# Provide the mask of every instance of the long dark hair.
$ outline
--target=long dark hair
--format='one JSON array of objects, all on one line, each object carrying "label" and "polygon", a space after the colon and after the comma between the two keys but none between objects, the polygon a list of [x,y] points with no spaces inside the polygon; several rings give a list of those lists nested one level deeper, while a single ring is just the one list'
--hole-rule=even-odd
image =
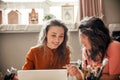
[{"label": "long dark hair", "polygon": [[55,26],[62,27],[64,30],[64,39],[62,43],[57,49],[58,53],[58,57],[62,58],[61,59],[61,61],[65,61],[64,60],[67,55],[68,54],[66,54],[68,50],[67,49],[68,33],[67,35],[68,29],[65,24],[61,21],[59,20],[54,19],[49,21],[48,20],[47,24],[43,29],[41,35],[40,33],[39,43],[40,41],[42,45],[46,44],[47,40],[47,36],[46,36],[51,26]]},{"label": "long dark hair", "polygon": [[109,30],[108,29],[100,18],[94,17],[90,17],[83,19],[81,22],[81,23],[79,27],[79,31],[83,34],[87,36],[88,36],[89,41],[91,46],[91,49],[89,50],[91,54],[90,56],[92,59],[92,60],[96,61],[96,57],[100,52],[101,56],[101,62],[103,60],[104,56],[106,53],[106,51],[110,42],[111,42],[111,38],[109,34]]}]

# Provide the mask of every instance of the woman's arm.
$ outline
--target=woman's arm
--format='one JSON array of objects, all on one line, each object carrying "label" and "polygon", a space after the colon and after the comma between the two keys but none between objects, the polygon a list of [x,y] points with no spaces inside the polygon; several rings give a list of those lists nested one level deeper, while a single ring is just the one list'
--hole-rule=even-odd
[{"label": "woman's arm", "polygon": [[109,62],[108,60],[108,66],[105,66],[103,72],[101,79],[102,80],[120,80],[120,76],[119,78],[120,74],[120,63],[119,65],[120,57],[120,53],[119,55],[120,51],[120,43],[115,41],[111,42],[107,50],[107,54]]},{"label": "woman's arm", "polygon": [[109,74],[112,75],[120,74],[120,63],[119,65],[120,61],[120,43],[116,41],[113,41],[109,46],[107,52],[108,57],[109,61],[108,60],[109,70]]},{"label": "woman's arm", "polygon": [[34,68],[33,64],[34,66],[33,61],[33,54],[31,49],[30,49],[27,54],[26,58],[25,63],[22,67],[23,70],[30,70]]},{"label": "woman's arm", "polygon": [[120,80],[120,73],[119,75],[115,75],[103,74],[101,78],[99,79],[102,80]]}]

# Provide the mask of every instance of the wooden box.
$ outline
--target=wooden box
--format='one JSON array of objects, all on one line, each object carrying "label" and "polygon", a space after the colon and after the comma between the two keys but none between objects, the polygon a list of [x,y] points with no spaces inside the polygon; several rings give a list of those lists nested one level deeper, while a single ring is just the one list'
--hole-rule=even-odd
[{"label": "wooden box", "polygon": [[35,12],[35,9],[32,9],[31,13],[29,13],[29,24],[38,24],[38,13]]},{"label": "wooden box", "polygon": [[8,15],[8,24],[20,24],[21,20],[21,13],[17,10],[13,11],[15,10],[13,10],[9,12]]},{"label": "wooden box", "polygon": [[0,11],[0,24],[2,24],[2,11]]}]

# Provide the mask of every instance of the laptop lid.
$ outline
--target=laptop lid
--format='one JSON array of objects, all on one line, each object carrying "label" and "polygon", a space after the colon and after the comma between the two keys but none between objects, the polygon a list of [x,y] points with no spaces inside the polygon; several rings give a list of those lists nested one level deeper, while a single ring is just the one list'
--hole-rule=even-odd
[{"label": "laptop lid", "polygon": [[67,70],[65,69],[54,69],[50,70],[18,70],[18,80],[67,80]]}]

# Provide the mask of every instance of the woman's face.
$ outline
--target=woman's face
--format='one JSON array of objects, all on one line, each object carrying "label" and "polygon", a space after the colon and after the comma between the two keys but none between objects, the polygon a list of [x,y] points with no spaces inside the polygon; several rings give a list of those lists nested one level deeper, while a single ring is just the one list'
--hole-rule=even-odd
[{"label": "woman's face", "polygon": [[84,35],[85,34],[80,34],[80,41],[83,45],[83,46],[87,48],[85,49],[91,49],[91,46],[89,41],[88,36]]},{"label": "woman's face", "polygon": [[48,31],[47,36],[47,46],[52,49],[55,49],[59,47],[63,41],[64,39],[64,29],[62,27],[56,26],[51,26]]}]

